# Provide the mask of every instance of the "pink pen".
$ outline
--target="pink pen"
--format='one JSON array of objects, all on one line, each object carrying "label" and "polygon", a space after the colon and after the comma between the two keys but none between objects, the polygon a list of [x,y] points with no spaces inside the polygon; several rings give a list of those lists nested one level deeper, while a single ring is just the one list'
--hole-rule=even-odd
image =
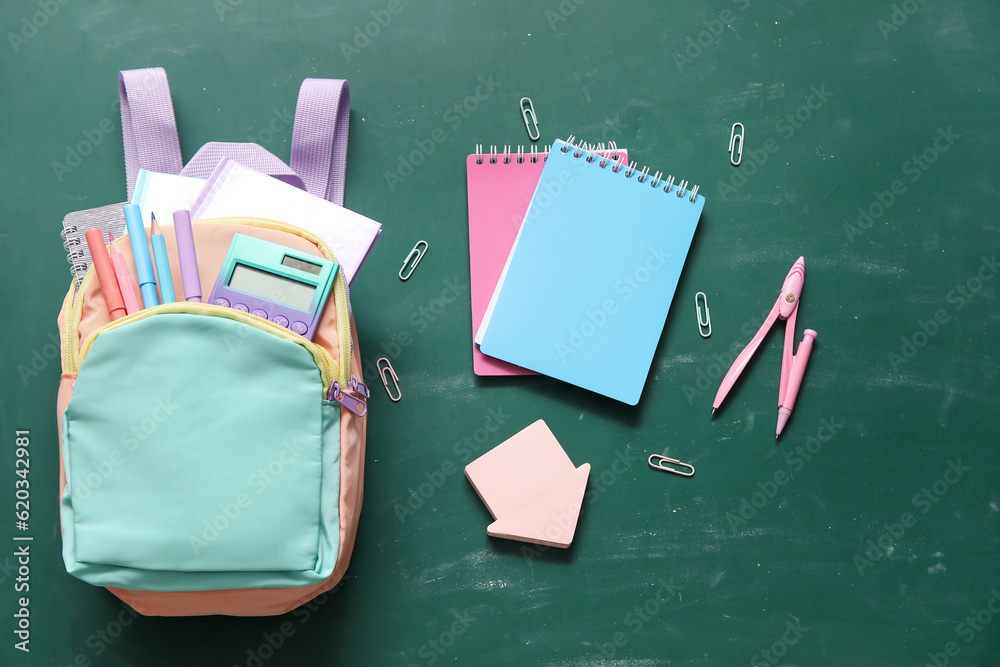
[{"label": "pink pen", "polygon": [[804,282],[804,257],[799,257],[787,275],[777,301],[757,333],[736,359],[724,378],[713,403],[713,416],[776,320],[780,318],[786,321],[786,328],[779,389],[779,408],[776,432],[776,438],[781,433],[791,414],[812,348],[812,344],[817,335],[815,331],[807,329],[796,353],[792,354],[797,313],[801,292]]},{"label": "pink pen", "polygon": [[127,264],[127,260],[118,247],[112,234],[109,232],[109,250],[112,263],[124,303],[127,315],[130,315],[140,310],[134,288],[132,283]]}]

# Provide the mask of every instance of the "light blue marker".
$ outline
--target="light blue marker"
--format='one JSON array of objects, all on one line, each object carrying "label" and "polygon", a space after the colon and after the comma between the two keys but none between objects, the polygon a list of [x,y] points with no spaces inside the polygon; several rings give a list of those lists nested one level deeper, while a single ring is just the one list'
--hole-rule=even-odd
[{"label": "light blue marker", "polygon": [[163,303],[171,303],[176,301],[166,245],[164,238],[155,217],[155,213],[151,212],[151,219],[150,238],[156,270],[156,274]]},{"label": "light blue marker", "polygon": [[124,209],[127,230],[132,250],[136,272],[145,308],[159,305],[159,301],[149,247],[148,240],[139,207],[134,204],[127,204]]}]

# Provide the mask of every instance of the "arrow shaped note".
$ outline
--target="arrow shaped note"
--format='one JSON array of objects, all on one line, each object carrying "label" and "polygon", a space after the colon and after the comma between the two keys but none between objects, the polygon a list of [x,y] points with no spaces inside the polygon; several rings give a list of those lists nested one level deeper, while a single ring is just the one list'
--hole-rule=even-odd
[{"label": "arrow shaped note", "polygon": [[573,539],[590,471],[589,462],[576,468],[543,420],[539,420],[466,466],[466,476],[495,519],[487,530],[487,535],[563,548],[568,547]]}]

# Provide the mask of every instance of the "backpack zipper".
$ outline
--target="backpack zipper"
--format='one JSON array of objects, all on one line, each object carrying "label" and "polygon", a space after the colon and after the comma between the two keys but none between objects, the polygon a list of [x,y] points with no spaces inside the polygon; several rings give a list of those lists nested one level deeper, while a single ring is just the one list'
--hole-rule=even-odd
[{"label": "backpack zipper", "polygon": [[148,308],[109,323],[92,332],[83,342],[80,349],[80,360],[81,364],[99,335],[137,321],[162,313],[186,313],[220,317],[242,322],[253,327],[302,346],[310,352],[320,370],[324,388],[338,385],[337,379],[340,375],[340,367],[326,349],[285,328],[266,319],[230,308],[204,303],[174,302]]},{"label": "backpack zipper", "polygon": [[[342,362],[346,359],[346,365],[336,364],[325,349],[301,337],[288,339],[294,342],[312,344],[322,350],[334,365],[336,372],[324,377],[324,387],[336,380],[341,387],[348,387],[352,379],[349,371],[353,353],[353,343],[350,333],[350,321],[342,266],[336,274],[333,288],[338,327],[339,347]],[[67,313],[64,323],[64,356],[66,360],[66,372],[78,372],[84,355],[83,346],[74,345],[74,339],[78,338],[79,323],[82,316],[83,299],[94,275],[94,269],[91,265],[75,293],[71,290],[67,295],[67,303],[72,299],[72,306]],[[294,234],[316,245],[326,259],[337,261],[333,251],[323,240],[310,232],[290,223],[252,217],[234,217],[198,220],[218,224],[234,224],[260,227]],[[91,341],[96,334],[110,327],[140,315],[136,313],[102,327],[87,337]],[[267,320],[250,316],[259,322]],[[194,303],[189,305],[211,305]],[[287,332],[291,337],[298,335]],[[174,312],[159,310],[154,312]]]}]

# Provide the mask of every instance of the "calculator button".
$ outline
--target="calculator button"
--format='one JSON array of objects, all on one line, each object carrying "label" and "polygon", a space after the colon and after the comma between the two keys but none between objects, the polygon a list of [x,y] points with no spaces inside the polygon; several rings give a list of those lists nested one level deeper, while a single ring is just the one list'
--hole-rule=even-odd
[{"label": "calculator button", "polygon": [[220,297],[215,299],[214,304],[219,306],[228,307],[230,306],[230,302],[226,299]]},{"label": "calculator button", "polygon": [[292,331],[301,335],[305,334],[308,329],[307,325],[300,321],[296,321],[290,327]]},{"label": "calculator button", "polygon": [[231,306],[235,309],[242,312],[249,312],[249,309],[247,305],[240,303],[238,303]]},{"label": "calculator button", "polygon": [[251,314],[266,319],[268,318],[268,314],[265,311],[261,309],[256,309],[251,312]]},{"label": "calculator button", "polygon": [[282,327],[287,327],[289,323],[288,319],[280,315],[276,315],[272,321]]}]

